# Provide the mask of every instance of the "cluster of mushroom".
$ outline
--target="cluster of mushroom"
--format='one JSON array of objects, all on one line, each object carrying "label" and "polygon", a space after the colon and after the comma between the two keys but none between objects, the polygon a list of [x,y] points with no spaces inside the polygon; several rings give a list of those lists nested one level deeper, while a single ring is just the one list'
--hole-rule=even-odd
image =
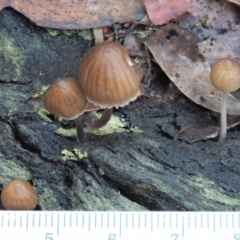
[{"label": "cluster of mushroom", "polygon": [[65,119],[74,119],[77,130],[78,140],[82,142],[85,140],[83,126],[79,116],[84,112],[87,106],[89,101],[105,110],[99,119],[93,112],[89,114],[86,121],[89,126],[93,128],[99,128],[105,126],[110,119],[113,109],[114,108],[122,107],[135,100],[139,94],[139,79],[132,66],[133,65],[127,52],[123,46],[115,42],[103,42],[94,46],[83,58],[78,71],[78,80],[71,78],[64,78],[58,79],[49,86],[43,97],[44,105],[49,112]]},{"label": "cluster of mushroom", "polygon": [[235,59],[229,58],[223,58],[219,60],[213,65],[213,66],[211,70],[210,76],[213,86],[219,90],[222,91],[221,108],[221,128],[220,133],[219,142],[224,142],[226,138],[227,130],[227,114],[226,110],[227,100],[227,96],[229,92],[233,92],[239,89],[240,87],[240,65]]}]

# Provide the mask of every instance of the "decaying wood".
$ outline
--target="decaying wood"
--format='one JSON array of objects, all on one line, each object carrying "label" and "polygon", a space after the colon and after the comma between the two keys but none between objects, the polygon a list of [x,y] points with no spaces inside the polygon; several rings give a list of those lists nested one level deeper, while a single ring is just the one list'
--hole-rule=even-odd
[{"label": "decaying wood", "polygon": [[37,27],[12,10],[7,9],[0,12],[0,69],[1,73],[0,94],[1,98],[0,107],[0,182],[1,186],[13,178],[22,178],[31,181],[39,196],[38,209],[47,210],[173,210],[240,210],[240,190],[239,179],[240,171],[239,162],[240,150],[239,146],[240,138],[237,128],[229,131],[226,143],[221,144],[213,140],[191,144],[173,140],[177,132],[187,125],[194,124],[205,126],[217,124],[215,116],[209,111],[196,105],[186,98],[175,88],[168,81],[160,72],[156,74],[156,78],[145,94],[128,106],[114,111],[113,125],[98,132],[93,132],[86,128],[87,142],[81,145],[76,140],[76,133],[72,130],[73,122],[69,123],[55,118],[44,111],[41,95],[42,91],[57,77],[68,76],[76,77],[79,62],[87,49],[91,47],[92,41],[81,32],[68,36],[61,32],[57,36],[53,36],[45,29]]}]

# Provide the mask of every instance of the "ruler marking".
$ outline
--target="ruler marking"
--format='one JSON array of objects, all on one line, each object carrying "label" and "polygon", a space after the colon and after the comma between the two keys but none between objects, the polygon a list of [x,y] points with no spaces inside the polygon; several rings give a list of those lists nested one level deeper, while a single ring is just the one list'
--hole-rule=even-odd
[{"label": "ruler marking", "polygon": [[47,226],[47,213],[45,213],[45,229]]},{"label": "ruler marking", "polygon": [[216,229],[216,225],[215,212],[213,215],[213,230],[215,233]]},{"label": "ruler marking", "polygon": [[240,228],[240,214],[238,214],[238,228]]},{"label": "ruler marking", "polygon": [[59,238],[59,214],[58,212],[57,219],[57,235]]},{"label": "ruler marking", "polygon": [[94,227],[96,228],[97,226],[97,214],[95,213],[94,219],[95,217],[94,221],[95,219],[94,223]]},{"label": "ruler marking", "polygon": [[191,228],[191,216],[188,212],[188,228]]},{"label": "ruler marking", "polygon": [[14,215],[14,227],[16,227],[16,212]]},{"label": "ruler marking", "polygon": [[203,215],[201,213],[201,228],[203,228]]},{"label": "ruler marking", "polygon": [[20,227],[22,227],[22,216],[21,214],[20,221]]},{"label": "ruler marking", "polygon": [[207,228],[209,228],[209,214],[207,214]]},{"label": "ruler marking", "polygon": [[169,225],[171,229],[172,227],[172,216],[170,212],[170,218]]},{"label": "ruler marking", "polygon": [[63,222],[63,226],[65,229],[66,217],[66,213],[64,213],[63,217],[64,216]]},{"label": "ruler marking", "polygon": [[113,225],[114,223],[113,227],[114,226],[115,229],[116,224],[115,220],[116,222],[116,220],[115,216],[116,218],[115,214],[115,212],[113,217],[114,217]]},{"label": "ruler marking", "polygon": [[232,212],[232,228],[234,228],[234,214]]},{"label": "ruler marking", "polygon": [[90,231],[91,227],[90,228],[91,220],[91,216],[89,212],[88,217],[89,215],[88,222],[88,231]]},{"label": "ruler marking", "polygon": [[84,213],[82,213],[82,228],[84,228],[84,223],[85,217]]},{"label": "ruler marking", "polygon": [[51,227],[53,227],[53,212],[51,215]]},{"label": "ruler marking", "polygon": [[10,224],[10,213],[8,213],[8,223],[7,225],[9,228]]},{"label": "ruler marking", "polygon": [[109,213],[107,213],[107,228],[109,228]]},{"label": "ruler marking", "polygon": [[219,225],[220,223],[219,227],[222,228],[222,215],[220,213],[220,220]]},{"label": "ruler marking", "polygon": [[126,220],[125,218],[126,224],[126,228],[128,228],[128,213],[126,213]]},{"label": "ruler marking", "polygon": [[184,216],[182,216],[182,236],[184,239]]},{"label": "ruler marking", "polygon": [[26,231],[28,231],[28,214],[27,212],[26,225]]},{"label": "ruler marking", "polygon": [[119,235],[121,238],[122,234],[122,213],[120,213],[120,219],[119,220],[120,222],[119,229],[120,227],[119,231]]},{"label": "ruler marking", "polygon": [[197,217],[195,212],[194,216],[195,228],[197,228]]},{"label": "ruler marking", "polygon": [[132,228],[134,228],[134,214],[132,212]]},{"label": "ruler marking", "polygon": [[78,227],[78,215],[80,214],[76,213],[76,222],[75,226]]},{"label": "ruler marking", "polygon": [[72,213],[70,213],[70,228],[72,228]]},{"label": "ruler marking", "polygon": [[159,223],[159,213],[157,213],[157,227],[158,229],[160,224]]},{"label": "ruler marking", "polygon": [[103,228],[103,213],[101,213],[101,228]]},{"label": "ruler marking", "polygon": [[176,212],[176,228],[178,228],[178,214]]},{"label": "ruler marking", "polygon": [[144,221],[145,228],[147,228],[147,216],[145,212]]},{"label": "ruler marking", "polygon": [[228,215],[226,213],[226,228],[228,228]]},{"label": "ruler marking", "polygon": [[1,225],[3,228],[4,218],[4,213],[2,213],[2,221]]},{"label": "ruler marking", "polygon": [[138,217],[138,228],[141,228],[141,216],[139,212]]},{"label": "ruler marking", "polygon": [[165,228],[165,214],[164,212],[163,223],[163,228]]},{"label": "ruler marking", "polygon": [[153,213],[151,213],[151,232],[153,232]]},{"label": "ruler marking", "polygon": [[39,215],[38,222],[38,226],[40,229],[41,225],[41,214],[39,213],[38,217]]},{"label": "ruler marking", "polygon": [[[35,213],[33,213],[32,218],[32,227],[36,226],[35,225]],[[39,215],[40,217],[40,214]]]}]

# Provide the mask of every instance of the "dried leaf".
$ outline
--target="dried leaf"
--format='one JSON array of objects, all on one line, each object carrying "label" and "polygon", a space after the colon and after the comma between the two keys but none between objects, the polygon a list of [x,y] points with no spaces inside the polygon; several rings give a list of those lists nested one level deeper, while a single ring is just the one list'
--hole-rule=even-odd
[{"label": "dried leaf", "polygon": [[223,57],[230,57],[240,61],[240,32],[238,31],[229,31],[224,34],[218,35],[216,35],[206,40],[199,43],[198,44],[200,51],[205,57],[210,64],[211,66],[219,59]]},{"label": "dried leaf", "polygon": [[[152,53],[155,59],[162,69],[167,75],[184,94],[196,103],[201,105],[213,111],[220,112],[221,92],[213,87],[210,80],[210,66],[202,54],[200,54],[194,35],[189,29],[181,27],[180,25],[174,26],[166,25],[156,32],[148,39],[143,41]],[[227,107],[227,113],[239,115],[240,113],[240,101],[236,99],[231,95],[229,93]]]},{"label": "dried leaf", "polygon": [[112,25],[115,22],[126,22],[130,20],[140,20],[145,14],[145,10],[141,1],[137,0],[130,0],[132,1],[124,0],[120,1],[116,0],[92,0],[88,1],[84,0],[83,1],[79,0],[24,0],[19,1],[17,0],[0,0],[0,10],[6,7],[11,7],[23,14],[38,25],[41,26],[62,29],[85,29],[94,28]]},{"label": "dried leaf", "polygon": [[207,17],[207,25],[217,29],[223,29],[240,30],[240,26],[239,21],[239,9],[235,4],[227,4],[226,0],[208,1],[210,0],[186,0],[186,1],[192,10],[192,12],[191,12],[195,17],[200,18]]},{"label": "dried leaf", "polygon": [[240,5],[240,0],[228,0],[228,2],[229,2],[236,3],[234,4]]},{"label": "dried leaf", "polygon": [[189,125],[178,132],[176,136],[173,138],[176,140],[184,140],[190,143],[191,143],[202,140],[206,140],[211,138],[215,138],[219,133],[219,128],[214,126],[204,127],[197,126],[193,125]]},{"label": "dried leaf", "polygon": [[[177,140],[184,140],[190,143],[196,142],[197,141],[206,140],[212,138],[214,138],[218,136],[220,131],[220,127],[211,126],[205,127],[198,126],[194,125],[190,125],[182,129],[175,135],[174,139]],[[234,127],[240,124],[240,116],[232,115],[233,116],[228,116],[228,124],[227,129],[233,128]]]},{"label": "dried leaf", "polygon": [[158,25],[162,25],[169,22],[171,19],[179,17],[181,15],[186,12],[190,12],[191,11],[188,5],[185,1],[186,0],[143,0],[145,6],[149,17],[152,23]]}]

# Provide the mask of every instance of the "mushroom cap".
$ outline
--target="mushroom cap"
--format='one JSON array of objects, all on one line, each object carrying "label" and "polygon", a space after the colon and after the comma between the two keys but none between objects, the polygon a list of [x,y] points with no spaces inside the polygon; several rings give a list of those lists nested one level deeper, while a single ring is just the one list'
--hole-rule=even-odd
[{"label": "mushroom cap", "polygon": [[73,78],[68,77],[66,78],[60,78],[53,82],[49,87],[45,93],[43,97],[43,101],[46,108],[49,112],[57,116],[62,117],[66,119],[73,119],[77,117],[82,114],[85,110],[87,105],[87,101],[86,97],[81,88],[78,81]]},{"label": "mushroom cap", "polygon": [[80,65],[78,75],[80,84],[89,101],[103,108],[122,107],[136,99],[139,93],[139,79],[135,71],[132,66],[133,64],[127,52],[123,46],[116,42],[103,42],[96,45],[84,56]]},{"label": "mushroom cap", "polygon": [[223,58],[219,60],[213,65],[213,66],[211,70],[210,76],[213,86],[218,89],[224,92],[232,92],[237,90],[240,86],[240,67],[239,63],[235,60],[230,58]]},{"label": "mushroom cap", "polygon": [[1,195],[1,202],[5,209],[12,210],[33,210],[36,206],[38,201],[38,197],[36,192],[29,182],[26,181],[21,179],[14,179],[6,184],[3,189]]}]

